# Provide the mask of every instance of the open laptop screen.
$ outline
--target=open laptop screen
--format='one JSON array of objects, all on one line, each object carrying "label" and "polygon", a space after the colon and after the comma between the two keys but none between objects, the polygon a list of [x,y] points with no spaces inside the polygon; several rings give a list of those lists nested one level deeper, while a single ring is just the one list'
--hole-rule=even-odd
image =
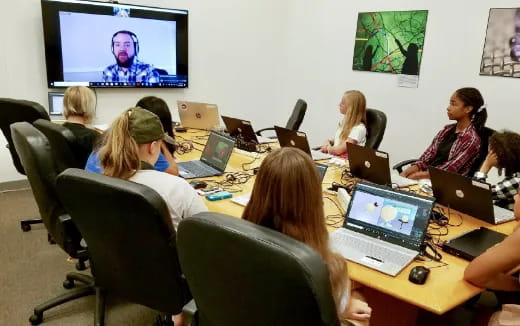
[{"label": "open laptop screen", "polygon": [[52,116],[62,116],[63,104],[64,93],[53,92],[49,92],[48,94],[49,104],[49,115]]},{"label": "open laptop screen", "polygon": [[234,139],[225,136],[215,132],[210,132],[208,140],[201,156],[201,161],[220,171],[224,171],[227,165],[229,159],[233,150],[235,142]]},{"label": "open laptop screen", "polygon": [[392,190],[392,189],[362,182],[358,182],[354,190],[346,216],[344,226],[345,228],[393,243],[414,250],[419,250],[424,238],[432,208],[434,199],[413,194]]}]

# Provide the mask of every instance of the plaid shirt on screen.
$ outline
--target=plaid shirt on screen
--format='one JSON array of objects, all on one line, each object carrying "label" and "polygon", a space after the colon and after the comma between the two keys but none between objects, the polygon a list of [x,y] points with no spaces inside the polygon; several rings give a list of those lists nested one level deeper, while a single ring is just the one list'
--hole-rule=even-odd
[{"label": "plaid shirt on screen", "polygon": [[134,58],[133,64],[125,71],[117,64],[112,65],[106,68],[103,72],[103,82],[130,82],[153,83],[159,83],[159,74],[152,65],[143,63]]}]

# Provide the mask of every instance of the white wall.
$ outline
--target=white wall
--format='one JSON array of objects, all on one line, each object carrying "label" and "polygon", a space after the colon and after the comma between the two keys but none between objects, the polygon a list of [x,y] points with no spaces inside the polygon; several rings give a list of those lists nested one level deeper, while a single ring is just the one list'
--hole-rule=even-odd
[{"label": "white wall", "polygon": [[[459,87],[472,86],[480,89],[488,105],[488,125],[497,129],[508,128],[519,132],[520,116],[516,111],[520,79],[478,76],[490,4],[494,7],[520,7],[519,1],[478,1],[446,0],[435,1],[417,0],[402,0],[390,2],[382,0],[360,1],[330,0],[326,1],[292,0],[290,13],[287,19],[288,31],[287,71],[285,99],[301,96],[307,99],[309,107],[302,129],[308,131],[316,142],[331,135],[339,117],[336,113],[342,93],[349,89],[358,89],[365,93],[369,106],[386,112],[388,119],[386,134],[380,149],[388,151],[392,162],[419,156],[431,141],[435,133],[448,122],[446,111],[450,95]],[[429,9],[419,87],[415,90],[397,87],[397,76],[388,74],[353,71],[351,67],[357,18],[357,13],[369,11],[419,10]]]},{"label": "white wall", "polygon": [[[279,59],[285,40],[280,32],[286,30],[285,21],[288,12],[286,3],[273,0],[252,1],[232,0],[208,1],[129,0],[128,3],[189,10],[189,89],[135,90],[114,90],[102,89],[97,91],[98,99],[97,122],[108,123],[122,110],[135,104],[139,98],[149,95],[156,95],[165,98],[176,117],[176,100],[181,99],[217,103],[222,113],[242,117],[251,117],[259,128],[270,125],[279,118],[281,124],[287,117],[287,112],[265,115],[266,108],[277,108],[277,100],[280,96],[282,87],[281,80],[283,64]],[[0,1],[0,38],[2,46],[0,52],[0,97],[22,98],[36,101],[47,107],[47,94],[40,1],[36,0]],[[0,138],[0,182],[24,178],[15,171],[5,145],[3,134]]]},{"label": "white wall", "polygon": [[[342,93],[348,89],[360,89],[366,94],[369,106],[386,111],[389,121],[381,149],[390,152],[392,162],[420,155],[438,130],[448,122],[445,110],[450,96],[456,88],[473,85],[481,90],[489,107],[488,125],[497,129],[508,128],[517,131],[520,117],[515,111],[519,79],[478,76],[490,2],[481,1],[445,0],[401,0],[392,2],[377,0],[358,2],[335,0],[263,0],[179,1],[157,0],[141,1],[133,0],[129,3],[189,9],[189,46],[190,88],[181,90],[98,90],[98,122],[108,122],[121,110],[136,103],[140,97],[153,94],[165,98],[174,110],[177,98],[217,103],[222,113],[251,119],[256,128],[285,123],[290,109],[298,97],[306,99],[309,105],[302,129],[308,132],[313,145],[332,135],[338,119],[337,106]],[[396,76],[387,74],[351,71],[357,15],[359,11],[410,10],[429,9],[419,89],[398,88]],[[47,94],[40,7],[39,0],[21,0],[0,2],[0,45],[0,97],[26,98],[47,105]],[[16,172],[0,137],[0,182],[22,178]],[[493,7],[519,7],[520,3],[510,0],[494,0]]]}]

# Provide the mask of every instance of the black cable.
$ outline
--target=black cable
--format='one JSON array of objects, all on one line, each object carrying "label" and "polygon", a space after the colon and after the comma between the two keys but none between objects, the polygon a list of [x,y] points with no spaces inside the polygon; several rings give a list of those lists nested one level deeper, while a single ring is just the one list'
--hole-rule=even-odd
[{"label": "black cable", "polygon": [[255,162],[258,158],[256,156],[254,159],[248,162],[245,162],[241,164],[243,170],[246,171],[250,171],[254,169],[254,168],[247,169],[246,166],[251,164]]}]

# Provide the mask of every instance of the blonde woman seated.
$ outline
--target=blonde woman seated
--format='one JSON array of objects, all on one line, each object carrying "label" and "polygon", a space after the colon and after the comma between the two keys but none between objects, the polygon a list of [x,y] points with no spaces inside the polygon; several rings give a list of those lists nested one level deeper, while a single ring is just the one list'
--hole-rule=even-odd
[{"label": "blonde woman seated", "polygon": [[155,190],[164,200],[168,207],[175,229],[182,218],[189,217],[197,213],[207,211],[205,204],[192,187],[183,179],[177,176],[155,170],[153,166],[157,161],[161,150],[163,139],[172,142],[171,138],[164,133],[160,120],[153,112],[140,108],[132,108],[123,112],[115,119],[110,128],[102,146],[99,151],[100,163],[104,174],[113,177],[128,180],[145,185]]},{"label": "blonde woman seated", "polygon": [[339,105],[339,112],[344,115],[343,120],[338,125],[334,139],[330,139],[325,142],[321,148],[322,152],[340,156],[346,156],[347,150],[347,142],[359,145],[364,146],[366,142],[367,133],[366,124],[366,101],[365,97],[360,91],[354,90],[350,90],[345,92]]},{"label": "blonde woman seated", "polygon": [[330,276],[330,281],[340,320],[348,320],[357,325],[368,325],[371,314],[371,309],[358,291],[350,291],[350,281],[347,274],[347,264],[344,258],[330,251],[328,232],[326,228],[323,207],[323,200],[321,184],[316,167],[310,156],[298,149],[288,147],[284,147],[274,151],[266,157],[262,163],[256,178],[250,201],[244,210],[243,219],[273,229],[304,243],[318,252],[328,267]]},{"label": "blonde woman seated", "polygon": [[79,162],[84,165],[100,135],[97,131],[86,126],[92,122],[95,114],[95,108],[96,104],[94,92],[86,87],[82,86],[68,87],[64,94],[63,105],[63,114],[66,120],[63,126],[70,130],[75,137],[75,142],[76,146],[72,148],[73,153]]}]

